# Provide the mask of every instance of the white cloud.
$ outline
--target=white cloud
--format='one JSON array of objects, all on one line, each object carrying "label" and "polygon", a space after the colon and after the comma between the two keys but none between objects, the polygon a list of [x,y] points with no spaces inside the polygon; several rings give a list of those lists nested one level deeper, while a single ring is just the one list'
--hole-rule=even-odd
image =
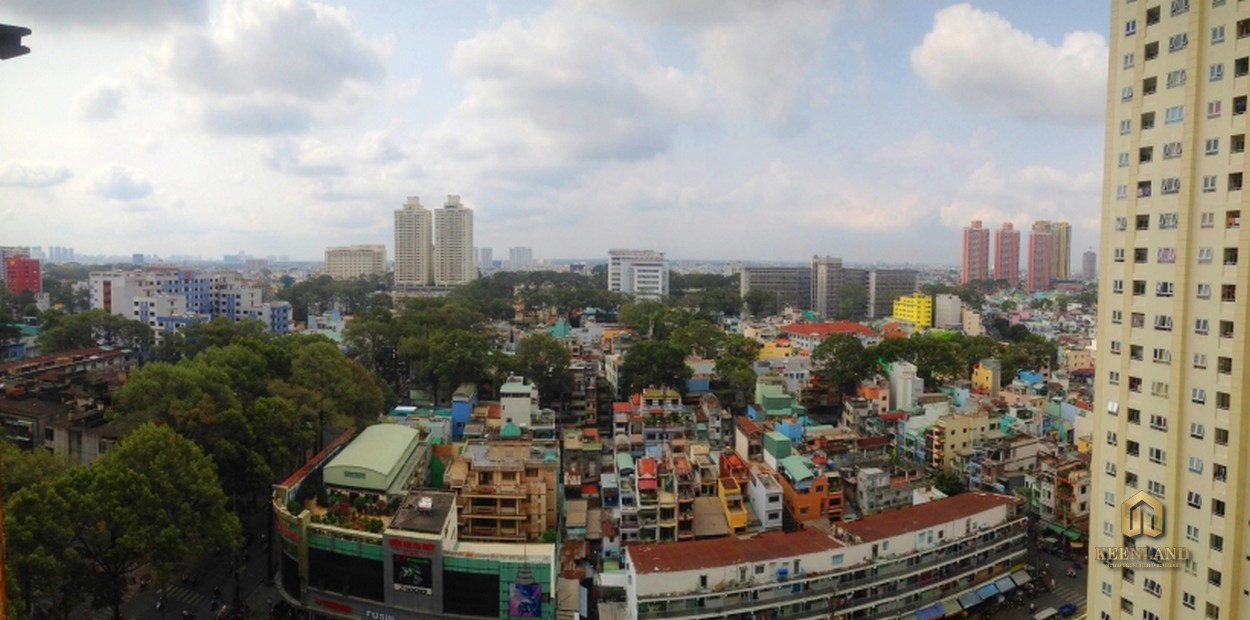
[{"label": "white cloud", "polygon": [[382,131],[368,132],[362,137],[358,146],[358,153],[369,162],[381,164],[393,163],[403,160],[406,156],[402,149],[389,139]]},{"label": "white cloud", "polygon": [[92,0],[84,2],[74,2],[66,0],[9,0],[4,7],[17,16],[31,19],[37,32],[40,25],[56,26],[62,29],[67,26],[98,30],[118,28],[135,28],[158,27],[173,21],[195,21],[203,18],[206,13],[207,0]]},{"label": "white cloud", "polygon": [[1057,220],[1070,221],[1087,228],[1097,228],[1100,211],[1101,176],[1097,173],[1080,171],[1074,172],[1043,165],[1030,165],[1004,174],[995,163],[985,163],[970,174],[948,203],[941,208],[940,216],[943,226],[960,229],[973,219],[980,219],[993,228],[1002,222],[1010,221],[1018,229],[1027,231],[1036,220]]},{"label": "white cloud", "polygon": [[985,149],[988,133],[983,127],[978,127],[968,138],[966,142],[960,142],[944,140],[928,129],[920,130],[907,139],[882,146],[868,155],[871,161],[891,165],[931,168],[935,162],[941,162],[947,166],[965,162]]},{"label": "white cloud", "polygon": [[115,118],[123,108],[126,89],[119,83],[108,80],[101,80],[95,82],[80,92],[76,98],[76,104],[80,115],[87,120],[109,120]]},{"label": "white cloud", "polygon": [[699,122],[707,113],[700,79],[673,67],[661,64],[643,44],[623,28],[575,7],[561,5],[528,22],[510,21],[457,44],[449,63],[452,74],[465,80],[467,95],[448,115],[434,135],[434,155],[441,158],[450,155],[496,168],[518,167],[530,170],[564,166],[579,161],[630,161],[648,158],[668,150],[677,130],[686,124]]},{"label": "white cloud", "polygon": [[111,164],[96,171],[88,183],[88,189],[91,193],[114,200],[123,201],[136,200],[152,195],[153,187],[149,180],[140,172],[115,164]]},{"label": "white cloud", "polygon": [[286,138],[279,138],[270,141],[263,147],[263,155],[269,167],[277,171],[302,176],[340,176],[346,174],[347,170],[342,152],[338,149],[315,140],[305,140],[297,141]]},{"label": "white cloud", "polygon": [[911,64],[914,71],[928,86],[970,108],[1016,119],[1069,123],[1094,123],[1103,121],[1108,47],[1103,35],[1087,31],[1069,32],[1057,46],[1013,27],[1011,23],[996,13],[979,11],[966,3],[940,9],[935,15],[933,28],[911,54]]},{"label": "white cloud", "polygon": [[0,186],[10,186],[30,188],[55,186],[71,178],[73,174],[69,168],[63,165],[36,161],[23,162],[11,161],[0,167]]},{"label": "white cloud", "polygon": [[192,106],[208,132],[231,134],[276,134],[302,131],[327,114],[338,114],[335,108],[355,109],[362,104],[357,85],[378,83],[384,76],[383,58],[388,54],[388,45],[370,41],[358,33],[348,10],[300,0],[227,0],[204,30],[188,29],[169,36],[152,60],[160,77],[198,102]]}]

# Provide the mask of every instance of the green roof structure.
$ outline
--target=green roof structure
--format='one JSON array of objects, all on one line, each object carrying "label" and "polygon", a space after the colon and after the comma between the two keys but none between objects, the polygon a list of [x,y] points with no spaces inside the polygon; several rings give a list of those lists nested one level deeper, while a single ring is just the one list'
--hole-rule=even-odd
[{"label": "green roof structure", "polygon": [[793,455],[780,460],[779,462],[782,467],[794,482],[797,483],[814,478],[811,469],[813,466],[809,460],[801,456]]},{"label": "green roof structure", "polygon": [[323,473],[325,484],[384,493],[398,482],[410,458],[420,442],[420,433],[415,429],[401,424],[379,424],[367,428],[325,465]]}]

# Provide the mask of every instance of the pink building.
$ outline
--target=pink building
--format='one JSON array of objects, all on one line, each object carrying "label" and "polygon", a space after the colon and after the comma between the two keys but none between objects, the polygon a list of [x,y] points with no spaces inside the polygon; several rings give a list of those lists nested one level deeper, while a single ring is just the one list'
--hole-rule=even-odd
[{"label": "pink building", "polygon": [[1003,224],[1002,228],[995,232],[995,262],[994,279],[999,280],[1005,280],[1008,288],[1014,289],[1019,286],[1020,244],[1020,233],[1014,229],[1012,223],[1008,222]]},{"label": "pink building", "polygon": [[982,222],[978,220],[973,220],[970,227],[965,227],[963,231],[963,244],[961,277],[960,282],[964,284],[974,281],[980,281],[989,280],[989,273],[990,231],[982,226]]},{"label": "pink building", "polygon": [[1053,239],[1048,223],[1036,223],[1029,236],[1028,257],[1027,289],[1032,292],[1049,290],[1053,279]]}]

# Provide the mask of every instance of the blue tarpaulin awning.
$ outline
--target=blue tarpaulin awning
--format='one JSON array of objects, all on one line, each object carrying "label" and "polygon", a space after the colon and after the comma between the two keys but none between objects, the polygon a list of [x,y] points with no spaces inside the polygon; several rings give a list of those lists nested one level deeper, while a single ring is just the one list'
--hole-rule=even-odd
[{"label": "blue tarpaulin awning", "polygon": [[984,600],[989,599],[999,594],[999,589],[992,584],[988,584],[978,588],[975,593]]},{"label": "blue tarpaulin awning", "polygon": [[959,603],[964,609],[968,609],[982,602],[983,598],[975,592],[970,592],[959,597]]},{"label": "blue tarpaulin awning", "polygon": [[916,620],[935,620],[944,616],[945,612],[942,605],[939,603],[929,607],[923,608],[915,612]]},{"label": "blue tarpaulin awning", "polygon": [[1012,580],[1011,576],[1004,576],[996,581],[994,584],[998,589],[1000,593],[1007,593],[1016,588],[1016,584]]}]

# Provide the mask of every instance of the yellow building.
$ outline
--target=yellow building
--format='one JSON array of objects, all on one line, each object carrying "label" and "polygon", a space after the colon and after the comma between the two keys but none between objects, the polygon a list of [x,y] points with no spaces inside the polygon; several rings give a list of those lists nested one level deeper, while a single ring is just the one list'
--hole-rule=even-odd
[{"label": "yellow building", "polygon": [[758,360],[763,361],[774,358],[781,357],[790,357],[794,351],[789,343],[779,345],[776,341],[769,340],[761,344],[757,358]]},{"label": "yellow building", "polygon": [[998,396],[1001,380],[1001,365],[999,361],[994,359],[982,359],[973,369],[971,379],[973,392],[989,395],[992,399]]},{"label": "yellow building", "polygon": [[911,295],[900,297],[893,302],[893,318],[912,323],[918,330],[926,328],[933,324],[933,297],[914,291]]}]

